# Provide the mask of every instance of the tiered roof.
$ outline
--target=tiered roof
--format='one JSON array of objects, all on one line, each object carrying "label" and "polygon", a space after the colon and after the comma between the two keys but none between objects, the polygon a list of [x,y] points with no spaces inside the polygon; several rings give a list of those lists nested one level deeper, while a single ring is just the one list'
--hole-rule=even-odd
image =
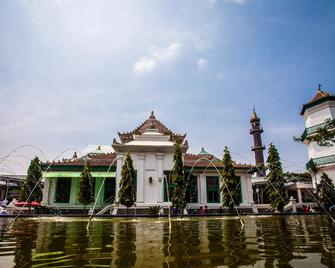
[{"label": "tiered roof", "polygon": [[308,103],[305,104],[304,103],[300,114],[304,116],[305,110],[314,106],[322,103],[328,101],[335,101],[335,95],[333,95],[325,91],[321,90],[320,86],[320,84],[316,94]]},{"label": "tiered roof", "polygon": [[[222,168],[223,166],[222,161],[218,159],[218,158],[211,154],[206,154],[208,155],[202,154],[188,154],[187,152],[184,156],[184,167],[191,168],[193,167],[198,168],[213,168],[212,164],[209,162],[212,162],[214,166],[218,168]],[[250,173],[252,170],[255,166],[250,164],[245,164],[235,163],[233,164],[236,169],[250,169]],[[210,161],[208,161],[204,159],[208,159]]]},{"label": "tiered roof", "polygon": [[[157,129],[159,133],[160,133],[164,135],[170,135],[170,141],[174,141],[179,140],[182,144],[186,136],[186,134],[182,135],[174,133],[161,122],[158,120],[156,118],[153,111],[152,110],[150,117],[146,120],[140,125],[137,128],[130,132],[122,133],[118,132],[119,137],[121,141],[122,144],[127,143],[133,140],[133,135],[135,134],[140,135],[144,133],[149,129]],[[117,142],[115,141],[115,139],[113,143]]]},{"label": "tiered roof", "polygon": [[70,159],[64,159],[60,161],[50,162],[48,162],[44,163],[44,166],[47,166],[51,164],[53,166],[83,166],[86,160],[88,162],[91,167],[98,166],[110,166],[114,160],[113,166],[116,166],[116,163],[115,158],[117,157],[116,153],[95,153],[93,152],[79,158],[74,157]]}]

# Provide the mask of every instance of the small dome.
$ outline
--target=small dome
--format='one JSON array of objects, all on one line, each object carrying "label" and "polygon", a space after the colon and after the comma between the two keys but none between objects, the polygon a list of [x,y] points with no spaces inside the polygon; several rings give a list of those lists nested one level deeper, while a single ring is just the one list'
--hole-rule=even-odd
[{"label": "small dome", "polygon": [[89,153],[92,154],[103,154],[105,153],[101,150],[101,146],[98,146],[97,149]]},{"label": "small dome", "polygon": [[257,115],[254,107],[253,111],[250,121],[251,123],[255,122],[259,122],[260,120],[260,119]]},{"label": "small dome", "polygon": [[211,154],[206,151],[205,150],[203,146],[201,149],[201,150],[198,155],[209,155]]}]

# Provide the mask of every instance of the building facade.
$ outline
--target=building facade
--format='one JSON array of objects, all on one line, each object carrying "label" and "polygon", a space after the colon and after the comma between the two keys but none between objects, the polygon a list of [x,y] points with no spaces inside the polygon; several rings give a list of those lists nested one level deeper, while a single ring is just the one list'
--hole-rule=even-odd
[{"label": "building facade", "polygon": [[[119,140],[114,139],[112,145],[114,153],[103,153],[100,148],[82,157],[78,158],[76,154],[71,158],[56,162],[43,164],[44,174],[44,181],[43,204],[49,207],[63,209],[79,209],[83,206],[77,201],[80,175],[86,160],[89,164],[94,181],[95,200],[99,209],[117,201],[117,197],[121,175],[121,169],[127,152],[130,153],[136,173],[136,208],[146,208],[157,205],[169,207],[174,186],[171,179],[171,173],[173,166],[173,158],[174,146],[177,141],[181,142],[184,168],[187,180],[186,198],[190,209],[197,209],[201,206],[207,205],[210,209],[218,209],[221,205],[221,199],[220,188],[222,184],[219,173],[222,168],[222,162],[217,158],[203,149],[199,154],[188,154],[188,143],[186,139],[186,134],[181,135],[174,133],[158,120],[152,112],[149,118],[133,131],[125,133],[118,133]],[[234,165],[241,193],[240,209],[251,209],[253,202],[253,197],[251,177],[255,166],[248,164],[234,164]]]}]

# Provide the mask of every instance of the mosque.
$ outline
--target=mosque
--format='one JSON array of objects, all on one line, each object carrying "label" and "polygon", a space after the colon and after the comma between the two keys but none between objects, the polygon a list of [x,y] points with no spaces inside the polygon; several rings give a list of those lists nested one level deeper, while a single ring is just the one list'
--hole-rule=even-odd
[{"label": "mosque", "polygon": [[[100,147],[84,156],[78,158],[76,152],[71,159],[65,159],[61,161],[43,164],[44,172],[43,205],[49,207],[72,212],[82,209],[83,205],[78,202],[79,180],[86,160],[89,164],[94,181],[94,188],[96,207],[100,212],[116,203],[121,175],[121,168],[124,162],[125,154],[130,151],[136,173],[136,209],[144,210],[151,206],[159,206],[166,207],[170,205],[169,199],[172,195],[174,187],[171,178],[171,173],[173,166],[173,155],[175,142],[180,140],[185,173],[189,176],[186,193],[187,205],[188,209],[197,209],[201,206],[206,206],[211,210],[217,210],[221,205],[221,199],[220,188],[222,184],[218,173],[222,168],[222,161],[203,149],[197,154],[188,153],[189,146],[185,134],[178,134],[173,132],[160,121],[156,117],[152,111],[150,117],[132,131],[124,133],[118,132],[118,139],[114,139],[112,145],[114,152],[105,154]],[[305,138],[311,135],[319,128],[324,126],[325,119],[335,119],[335,97],[319,89],[313,99],[309,102],[303,105],[301,112],[305,120],[306,128],[301,137],[302,141],[307,145],[309,158],[307,165],[309,171],[312,161],[318,168],[318,172],[312,181],[292,181],[285,184],[287,197],[293,196],[298,206],[313,205],[312,193],[323,171],[325,172],[335,181],[335,156],[333,147],[321,147]],[[255,212],[269,207],[265,190],[266,184],[265,175],[262,170],[264,163],[264,153],[265,147],[262,142],[262,132],[261,121],[254,109],[250,121],[250,134],[253,138],[253,150],[255,158],[255,164],[244,164],[234,163],[235,172],[239,181],[239,187],[241,199],[239,209],[248,212]]]},{"label": "mosque", "polygon": [[[121,176],[121,169],[126,153],[130,152],[136,174],[136,208],[140,210],[159,205],[165,207],[169,206],[169,199],[172,195],[174,187],[171,178],[171,173],[173,166],[173,160],[174,146],[177,140],[181,141],[181,146],[185,173],[189,175],[186,196],[189,209],[207,205],[209,209],[218,209],[221,205],[221,196],[220,192],[221,182],[218,172],[222,169],[222,161],[203,149],[197,154],[188,153],[188,143],[186,139],[186,134],[178,134],[173,132],[160,121],[156,117],[152,111],[150,117],[132,131],[124,133],[118,133],[118,140],[114,138],[112,146],[115,152],[105,154],[100,147],[84,156],[79,158],[74,154],[72,158],[50,163],[44,163],[44,174],[43,205],[53,208],[72,211],[78,209],[82,209],[83,205],[78,202],[77,198],[79,187],[79,180],[85,159],[89,163],[94,181],[94,192],[98,210],[116,202]],[[252,176],[255,171],[255,165],[234,163],[235,170],[239,184],[241,195],[240,209],[252,212],[253,199]],[[260,165],[264,162],[263,153],[264,148],[261,141],[262,130],[259,123],[259,119],[254,110],[251,121],[255,144],[254,149],[256,157],[256,164]]]}]

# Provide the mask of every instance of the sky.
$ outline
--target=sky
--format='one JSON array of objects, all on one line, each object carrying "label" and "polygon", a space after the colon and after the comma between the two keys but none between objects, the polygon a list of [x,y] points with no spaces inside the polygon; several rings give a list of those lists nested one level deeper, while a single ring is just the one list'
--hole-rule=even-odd
[{"label": "sky", "polygon": [[[304,129],[303,117],[299,115],[303,103],[307,102],[315,95],[318,83],[328,92],[335,93],[335,1],[248,0],[171,0],[167,1],[151,0],[142,1],[76,0],[1,0],[0,7],[0,156],[3,160],[0,164],[0,174],[25,174],[29,160],[37,154],[44,162],[71,157],[74,149],[81,155],[100,145],[107,151],[118,132],[131,131],[149,117],[151,110],[155,112],[156,117],[176,133],[187,134],[190,153],[198,153],[202,147],[218,157],[222,156],[224,146],[228,146],[235,161],[243,163],[254,163],[254,157],[251,151],[252,139],[249,133],[251,112],[254,105],[264,128],[263,141],[266,146],[271,142],[277,145],[285,170],[302,171],[308,159],[305,145],[293,141],[293,136],[300,136]],[[7,157],[16,147],[28,145],[18,149]]]}]

